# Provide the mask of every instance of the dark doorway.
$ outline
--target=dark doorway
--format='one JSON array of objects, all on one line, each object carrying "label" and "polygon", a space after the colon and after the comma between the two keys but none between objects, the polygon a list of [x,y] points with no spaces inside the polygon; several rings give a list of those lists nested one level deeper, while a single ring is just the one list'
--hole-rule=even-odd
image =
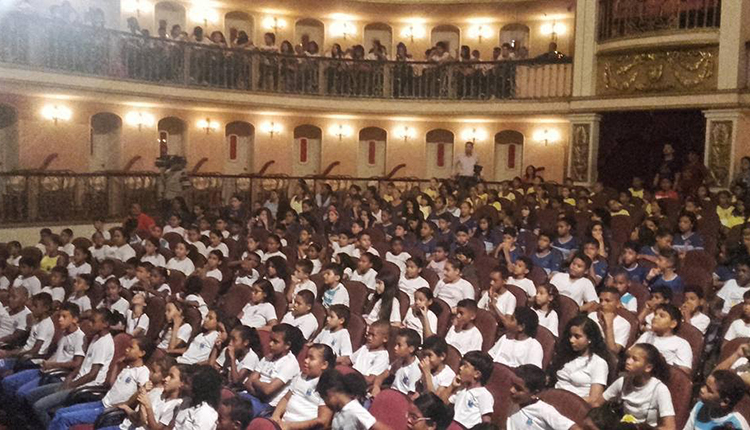
[{"label": "dark doorway", "polygon": [[605,185],[620,189],[626,189],[631,183],[633,176],[641,176],[649,185],[662,155],[662,146],[666,143],[672,144],[680,160],[684,161],[689,151],[694,150],[703,157],[704,150],[706,122],[701,110],[673,110],[665,111],[608,112],[603,114],[600,129],[600,143],[598,157],[598,177]]}]

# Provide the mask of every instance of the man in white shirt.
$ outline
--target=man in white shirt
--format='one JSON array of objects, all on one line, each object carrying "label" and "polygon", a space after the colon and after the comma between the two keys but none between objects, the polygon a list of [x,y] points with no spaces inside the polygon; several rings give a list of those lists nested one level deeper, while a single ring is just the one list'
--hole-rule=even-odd
[{"label": "man in white shirt", "polygon": [[474,144],[471,142],[466,142],[465,146],[465,150],[463,154],[459,154],[454,165],[454,174],[457,178],[462,189],[467,190],[475,184],[475,168],[478,164],[479,161],[477,156],[473,151]]}]

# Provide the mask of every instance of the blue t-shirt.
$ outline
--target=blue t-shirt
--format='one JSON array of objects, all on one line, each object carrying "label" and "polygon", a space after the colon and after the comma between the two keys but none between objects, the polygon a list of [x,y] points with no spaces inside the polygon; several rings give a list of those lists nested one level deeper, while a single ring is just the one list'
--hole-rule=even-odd
[{"label": "blue t-shirt", "polygon": [[[515,263],[519,257],[523,256],[525,254],[524,253],[521,247],[517,244],[516,244],[515,248],[509,251],[509,255],[511,260],[510,263]],[[500,259],[504,261],[504,253],[500,253]]]},{"label": "blue t-shirt", "polygon": [[725,282],[731,279],[735,279],[735,275],[731,267],[724,265],[717,265],[713,273],[713,277],[720,281]]},{"label": "blue t-shirt", "polygon": [[648,246],[644,246],[640,249],[639,254],[648,256],[652,256],[656,257],[659,255],[657,251],[654,247]]},{"label": "blue t-shirt", "polygon": [[657,287],[666,287],[672,290],[673,293],[682,293],[684,288],[684,284],[682,279],[678,274],[674,279],[670,280],[665,280],[662,275],[660,275],[651,281],[650,287],[652,291]]},{"label": "blue t-shirt", "polygon": [[571,237],[567,242],[560,242],[560,238],[556,238],[552,243],[552,247],[556,249],[561,252],[566,261],[570,255],[578,249],[578,245],[577,241],[575,237]]},{"label": "blue t-shirt", "polygon": [[555,249],[551,249],[549,253],[543,256],[538,255],[537,253],[532,254],[531,258],[534,265],[543,268],[548,275],[552,272],[560,272],[563,259],[562,253]]},{"label": "blue t-shirt", "polygon": [[704,242],[702,236],[699,234],[694,232],[686,235],[680,234],[674,236],[673,243],[673,248],[679,251],[686,251],[702,249],[704,248]]},{"label": "blue t-shirt", "polygon": [[434,237],[425,243],[422,239],[417,244],[417,248],[424,252],[426,258],[429,258],[430,254],[432,254],[435,250],[437,243],[436,239]]},{"label": "blue t-shirt", "polygon": [[729,414],[716,418],[704,417],[710,419],[704,422],[700,420],[702,414],[700,412],[704,405],[702,401],[698,401],[692,410],[690,414],[688,422],[684,429],[709,430],[720,428],[733,428],[739,430],[747,427],[747,421],[737,412],[730,412]]},{"label": "blue t-shirt", "polygon": [[641,266],[636,263],[634,267],[630,268],[623,266],[622,267],[627,273],[629,280],[639,282],[640,284],[644,282],[649,271],[646,267]]},{"label": "blue t-shirt", "polygon": [[606,278],[608,273],[608,264],[606,260],[602,258],[603,259],[596,259],[593,263],[594,272],[603,282]]}]

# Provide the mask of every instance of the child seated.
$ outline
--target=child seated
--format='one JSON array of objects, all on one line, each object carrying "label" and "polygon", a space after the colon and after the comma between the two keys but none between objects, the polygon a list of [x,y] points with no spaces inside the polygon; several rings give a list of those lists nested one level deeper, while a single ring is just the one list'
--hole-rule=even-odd
[{"label": "child seated", "polygon": [[287,280],[289,279],[286,260],[278,256],[274,256],[266,260],[265,264],[266,268],[266,273],[265,277],[272,285],[275,292],[285,293],[287,290]]},{"label": "child seated", "polygon": [[646,331],[651,330],[651,325],[656,307],[661,304],[670,304],[673,296],[672,290],[666,287],[658,287],[652,291],[651,298],[647,300],[644,307],[638,316],[641,326],[641,331]]},{"label": "child seated", "polygon": [[[152,387],[149,391],[143,387],[135,399],[136,405],[134,409],[129,405],[119,405],[120,409],[124,410],[127,416],[120,427],[129,429],[147,426],[150,416],[158,426],[168,427],[172,421],[183,400],[180,396],[186,387],[188,375],[188,365],[175,365],[172,357],[168,356],[157,360],[150,365],[150,383]],[[143,391],[146,395],[139,395]]]},{"label": "child seated", "polygon": [[313,265],[311,272],[312,275],[316,274],[320,272],[322,268],[322,262],[320,258],[320,255],[323,249],[321,245],[315,242],[311,242],[306,252],[306,260],[311,261]]},{"label": "child seated", "polygon": [[104,286],[107,280],[116,276],[113,273],[115,264],[114,260],[110,259],[106,259],[99,265],[97,278],[93,278],[93,282],[101,286]]},{"label": "child seated", "polygon": [[599,328],[609,351],[616,356],[621,350],[627,346],[630,334],[631,324],[623,317],[617,314],[617,310],[620,305],[620,299],[619,292],[615,289],[611,287],[603,287],[599,294],[599,310],[588,314],[589,318],[593,320]]},{"label": "child seated", "polygon": [[502,270],[498,267],[490,271],[490,289],[484,292],[477,305],[479,309],[487,310],[500,318],[506,318],[513,314],[516,307],[516,298],[505,286]]},{"label": "child seated", "polygon": [[735,264],[735,275],[734,279],[727,280],[721,289],[716,294],[723,302],[721,312],[724,316],[728,314],[732,307],[745,301],[744,297],[750,289],[750,259],[744,257]]},{"label": "child seated", "polygon": [[683,304],[680,308],[683,316],[683,321],[691,325],[701,331],[701,333],[705,335],[711,322],[710,318],[702,312],[705,304],[703,288],[689,285],[684,289]]},{"label": "child seated", "polygon": [[571,219],[566,216],[558,220],[556,225],[557,235],[552,244],[553,248],[558,250],[562,255],[564,261],[568,261],[570,257],[578,248],[578,243],[574,236],[571,234],[573,222]]},{"label": "child seated", "polygon": [[628,241],[623,246],[620,257],[621,268],[625,271],[629,280],[640,283],[644,282],[648,273],[648,269],[645,267],[638,264],[638,243],[633,241]]},{"label": "child seated", "polygon": [[516,229],[512,227],[508,227],[503,232],[503,241],[494,251],[494,258],[501,258],[501,264],[504,264],[510,268],[520,256],[524,255],[524,251],[517,243],[517,233]]},{"label": "child seated", "polygon": [[465,428],[469,429],[483,422],[489,423],[494,409],[494,397],[484,386],[490,378],[493,370],[493,362],[491,357],[486,353],[478,351],[472,351],[463,356],[458,374],[450,387],[441,390],[439,394],[443,401],[454,405],[454,420]]},{"label": "child seated", "polygon": [[145,312],[146,304],[145,297],[141,294],[134,295],[126,312],[125,319],[125,332],[133,337],[146,335],[148,331],[150,323],[149,317]]},{"label": "child seated", "polygon": [[219,351],[221,345],[217,344],[218,348],[215,347],[211,352],[209,363],[215,368],[225,375],[230,384],[237,385],[242,385],[252,371],[256,368],[259,362],[259,357],[263,355],[259,336],[255,329],[240,324],[228,329],[227,322],[219,322],[219,342],[225,337],[228,339],[228,345]]},{"label": "child seated", "polygon": [[330,263],[325,266],[324,267],[322,272],[325,288],[322,299],[322,304],[325,308],[329,308],[333,305],[338,304],[342,304],[348,307],[349,305],[349,296],[348,291],[341,282],[343,275],[343,269],[339,264]]},{"label": "child seated", "polygon": [[613,270],[610,274],[610,285],[616,289],[617,289],[620,295],[620,303],[623,308],[637,315],[638,305],[637,298],[629,292],[630,284],[631,281],[625,269],[618,267]]},{"label": "child seated", "polygon": [[437,332],[437,315],[432,309],[434,297],[432,292],[428,287],[424,287],[417,290],[415,294],[414,304],[410,306],[403,320],[403,327],[415,330],[420,336],[423,339],[431,336]]},{"label": "child seated", "polygon": [[741,401],[746,388],[742,378],[730,371],[724,370],[715,370],[706,380],[704,385],[699,392],[698,400],[690,414],[684,430],[727,428],[743,429],[749,427],[747,422],[743,415],[734,411],[735,406]]},{"label": "child seated", "polygon": [[339,254],[343,253],[352,256],[354,255],[355,245],[351,242],[352,236],[351,231],[340,231],[337,236],[332,237],[331,244],[333,251],[331,257],[335,257]]},{"label": "child seated", "polygon": [[[178,300],[182,299],[187,306],[197,309],[201,316],[201,321],[205,320],[209,311],[207,304],[201,294],[203,287],[203,283],[201,278],[197,276],[191,276],[186,281],[184,285],[184,292],[178,295]],[[164,270],[159,268],[158,268],[154,270]]]},{"label": "child seated", "polygon": [[471,351],[477,351],[481,350],[483,342],[483,337],[479,329],[475,327],[474,322],[478,308],[476,302],[470,299],[462,299],[457,305],[454,321],[445,338],[446,342],[454,347],[463,355]]},{"label": "child seated", "polygon": [[435,250],[437,243],[437,241],[435,237],[435,233],[437,229],[437,225],[430,221],[422,222],[419,232],[420,239],[417,243],[417,249],[421,250],[424,254],[426,259],[430,259],[432,254]]},{"label": "child seated", "polygon": [[91,286],[91,279],[90,275],[78,275],[75,279],[73,285],[73,293],[67,298],[67,302],[73,303],[79,306],[82,315],[86,317],[88,311],[92,310],[90,298],[86,295]]},{"label": "child seated", "polygon": [[184,316],[185,306],[182,302],[171,301],[166,304],[165,314],[166,318],[165,325],[159,335],[160,341],[156,347],[167,353],[175,355],[179,355],[185,352],[188,343],[191,337],[193,329],[191,325],[185,321]]},{"label": "child seated", "polygon": [[516,367],[526,364],[532,364],[538,367],[542,368],[543,350],[540,343],[534,338],[538,327],[538,317],[535,311],[529,308],[523,307],[517,307],[512,316],[505,321],[505,326],[506,332],[495,344],[489,351],[489,355],[493,358],[494,361],[505,365],[509,367]]},{"label": "child seated", "polygon": [[453,312],[457,306],[458,302],[464,299],[475,300],[475,291],[472,285],[461,277],[461,273],[463,269],[463,265],[460,261],[453,259],[449,259],[446,264],[444,277],[436,285],[434,291],[435,297],[445,301],[451,308]]},{"label": "child seated", "polygon": [[378,422],[362,405],[358,399],[364,398],[367,394],[367,386],[362,376],[356,372],[343,375],[339,371],[335,370],[323,373],[317,385],[317,391],[329,409],[334,413],[331,425],[331,429],[341,429],[350,428],[355,429],[386,430],[390,428]]},{"label": "child seated", "polygon": [[746,337],[750,337],[750,291],[747,291],[744,295],[744,299],[741,317],[731,323],[724,337],[724,341],[730,341],[736,338]]},{"label": "child seated", "polygon": [[681,323],[682,316],[678,308],[671,304],[663,304],[656,307],[652,324],[651,331],[645,333],[639,337],[636,343],[645,343],[654,345],[663,356],[667,363],[676,366],[680,368],[689,374],[692,374],[693,354],[690,344],[684,339],[673,334],[678,330]]},{"label": "child seated", "polygon": [[261,259],[258,254],[254,252],[249,252],[239,263],[239,269],[237,272],[235,279],[235,283],[251,286],[258,280],[260,279],[260,275],[257,269],[261,263]]},{"label": "child seated", "polygon": [[56,266],[51,269],[49,279],[49,285],[42,288],[40,292],[44,292],[50,294],[56,306],[63,302],[66,294],[64,286],[67,284],[68,278],[68,270],[63,267]]},{"label": "child seated", "polygon": [[218,328],[218,316],[215,310],[210,310],[202,325],[202,330],[192,340],[184,353],[176,359],[177,363],[193,365],[196,364],[207,364],[209,360],[212,349],[213,349],[219,335]]},{"label": "child seated", "polygon": [[448,349],[448,345],[442,337],[434,335],[425,339],[421,351],[421,357],[419,365],[422,373],[422,382],[424,389],[428,392],[438,394],[440,390],[446,389],[451,386],[456,375],[450,366],[446,365],[445,361]]},{"label": "child seated", "polygon": [[176,270],[182,272],[186,276],[190,276],[195,270],[195,266],[191,259],[188,258],[188,249],[187,244],[183,242],[178,242],[174,248],[174,257],[169,260],[166,267],[169,270]]},{"label": "child seated", "polygon": [[205,258],[209,257],[208,256],[208,251],[206,246],[201,240],[200,228],[196,225],[191,225],[187,231],[186,243],[190,246],[194,246],[197,252]]},{"label": "child seated", "polygon": [[71,277],[77,276],[79,273],[90,274],[92,270],[90,263],[91,255],[87,248],[76,247],[73,254],[71,262],[67,265],[68,272],[68,276]]},{"label": "child seated", "polygon": [[551,244],[554,236],[551,232],[543,231],[538,234],[535,254],[534,252],[531,257],[533,264],[544,269],[548,276],[553,275],[561,270],[562,263],[564,259],[562,254],[559,250],[552,248]]},{"label": "child seated", "polygon": [[405,264],[405,268],[399,280],[399,289],[408,295],[411,303],[414,303],[415,298],[414,296],[416,291],[422,288],[430,288],[429,284],[421,275],[424,264],[423,260],[419,257],[410,257]]},{"label": "child seated", "polygon": [[366,286],[370,293],[374,292],[376,288],[376,281],[375,279],[378,274],[377,270],[373,268],[377,263],[377,267],[381,266],[379,258],[373,254],[368,252],[362,253],[357,262],[357,268],[350,276],[349,280],[363,283]]},{"label": "child seated", "polygon": [[445,267],[448,260],[449,245],[445,242],[438,242],[435,246],[427,267],[432,270],[437,274],[439,279],[443,279],[445,271]]},{"label": "child seated", "polygon": [[575,301],[583,312],[587,312],[596,309],[597,305],[598,299],[594,285],[589,279],[585,277],[592,264],[591,259],[582,253],[579,253],[574,255],[570,264],[568,273],[556,273],[549,282],[556,286],[561,295],[567,296]]},{"label": "child seated", "polygon": [[526,256],[519,256],[513,264],[509,265],[510,275],[505,281],[507,284],[514,285],[520,288],[526,293],[527,297],[531,298],[536,295],[536,288],[534,283],[531,279],[527,278],[528,275],[534,266],[532,259]]},{"label": "child seated", "polygon": [[398,275],[391,272],[384,272],[376,277],[376,287],[375,291],[368,300],[364,308],[364,318],[366,323],[371,324],[377,320],[388,321],[393,325],[399,327],[401,323],[400,303],[398,299]]},{"label": "child seated", "polygon": [[19,267],[19,276],[17,276],[13,283],[13,287],[24,287],[28,293],[31,298],[40,292],[41,292],[42,286],[40,281],[37,276],[33,274],[36,264],[34,258],[30,257],[21,257],[18,267]]},{"label": "child seated", "polygon": [[101,300],[97,306],[97,308],[104,308],[108,309],[112,312],[117,313],[118,318],[124,320],[131,304],[124,298],[120,296],[121,287],[117,278],[110,278],[105,285],[105,297]]},{"label": "child seated", "polygon": [[350,313],[349,309],[346,305],[339,304],[330,306],[327,311],[326,326],[315,338],[312,342],[327,345],[332,348],[334,355],[338,358],[350,356],[352,353],[352,347],[350,335],[346,328],[350,317]]},{"label": "child seated", "polygon": [[308,290],[301,290],[295,297],[291,310],[282,318],[281,323],[286,323],[298,328],[302,333],[305,341],[309,340],[313,334],[318,330],[318,323],[316,318],[311,312],[315,298],[313,294]]},{"label": "child seated", "polygon": [[206,248],[207,252],[210,254],[211,251],[216,250],[221,251],[223,255],[229,256],[229,250],[227,246],[223,241],[224,239],[223,232],[219,230],[215,229],[210,232],[209,237],[209,244]]},{"label": "child seated", "polygon": [[203,269],[205,278],[213,278],[220,282],[223,280],[223,275],[221,269],[220,269],[223,263],[225,255],[219,250],[213,250],[209,252],[207,260],[206,265]]},{"label": "child seated", "polygon": [[391,365],[390,372],[395,376],[392,383],[391,388],[409,396],[417,392],[416,384],[420,380],[422,373],[419,360],[415,355],[421,343],[421,339],[416,331],[406,328],[399,330],[396,335],[396,342],[394,348],[394,354],[396,358]]},{"label": "child seated", "polygon": [[273,287],[269,281],[263,279],[256,282],[251,288],[251,294],[248,302],[237,317],[242,324],[252,328],[268,330],[277,323],[277,317],[275,309],[272,303],[274,296],[274,291]]},{"label": "child seated", "polygon": [[676,250],[668,249],[662,251],[657,258],[656,267],[650,270],[646,278],[652,290],[656,287],[664,286],[669,288],[675,293],[682,293],[684,286],[682,279],[676,272],[679,256]]},{"label": "child seated", "polygon": [[531,306],[537,314],[539,321],[539,325],[548,329],[554,336],[558,336],[559,332],[559,318],[557,313],[559,293],[554,285],[548,283],[540,285],[537,289],[537,293],[532,300]]},{"label": "child seated", "polygon": [[315,283],[309,279],[313,269],[313,264],[310,260],[302,259],[295,262],[295,271],[290,284],[290,287],[286,293],[286,298],[288,303],[293,303],[294,297],[302,291],[310,291],[315,299],[317,296],[317,287]]},{"label": "child seated", "polygon": [[516,407],[512,408],[512,412],[506,422],[506,430],[545,430],[549,429],[560,430],[577,430],[581,428],[551,405],[538,398],[537,394],[545,388],[546,376],[543,370],[533,365],[522,365],[514,370],[515,376],[510,389],[510,400]]},{"label": "child seated", "polygon": [[153,237],[149,237],[144,241],[144,245],[145,253],[141,258],[141,262],[148,262],[152,264],[156,267],[166,267],[166,261],[164,256],[158,252],[160,245],[159,239]]},{"label": "child seated", "polygon": [[386,261],[390,262],[394,264],[399,267],[401,274],[405,274],[407,260],[412,257],[409,253],[404,251],[403,239],[399,238],[393,238],[391,241],[391,249],[387,252],[385,257]]},{"label": "child seated", "polygon": [[371,393],[374,397],[380,390],[380,386],[383,381],[388,376],[389,364],[389,355],[386,349],[386,344],[388,340],[390,329],[390,324],[386,321],[377,321],[369,326],[366,335],[366,343],[356,351],[349,357],[338,357],[337,363],[351,366],[364,376]]}]

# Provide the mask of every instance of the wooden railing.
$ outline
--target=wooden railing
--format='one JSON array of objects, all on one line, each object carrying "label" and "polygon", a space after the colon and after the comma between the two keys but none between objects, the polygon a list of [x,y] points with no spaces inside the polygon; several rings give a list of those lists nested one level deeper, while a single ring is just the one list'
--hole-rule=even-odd
[{"label": "wooden railing", "polygon": [[599,0],[599,14],[598,33],[600,41],[629,37],[637,37],[661,32],[688,31],[699,29],[716,29],[720,28],[721,0]]}]

